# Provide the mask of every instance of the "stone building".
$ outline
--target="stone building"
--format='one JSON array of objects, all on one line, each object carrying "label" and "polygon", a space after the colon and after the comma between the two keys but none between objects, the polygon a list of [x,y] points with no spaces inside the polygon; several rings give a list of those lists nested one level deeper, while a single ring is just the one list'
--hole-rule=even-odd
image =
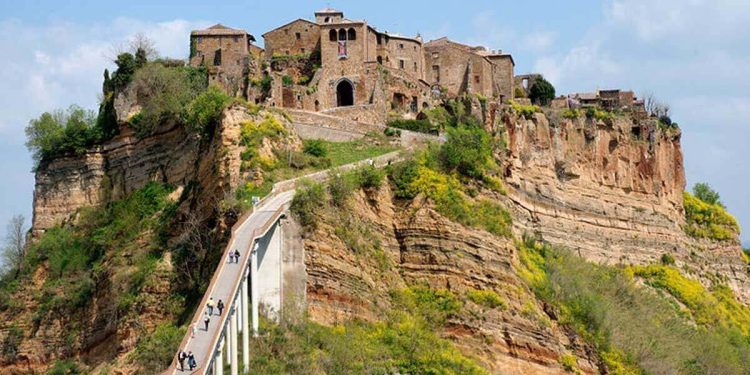
[{"label": "stone building", "polygon": [[320,48],[320,28],[317,23],[300,18],[281,26],[262,35],[265,42],[265,52],[269,57],[278,56],[307,55]]},{"label": "stone building", "polygon": [[[252,35],[243,30],[233,29],[220,24],[217,24],[206,29],[192,31],[190,38],[190,53],[189,66],[204,66],[208,69],[209,83],[221,85],[229,94],[238,95],[244,92],[245,81],[250,68],[252,59],[250,54],[252,43],[256,40]],[[253,49],[257,51],[257,47]]]},{"label": "stone building", "polygon": [[428,72],[425,79],[432,85],[441,87],[450,96],[462,95],[466,93],[477,94],[490,98],[504,99],[512,97],[513,76],[514,62],[510,55],[499,52],[488,51],[483,47],[474,47],[455,42],[445,37],[424,44],[424,57]]}]

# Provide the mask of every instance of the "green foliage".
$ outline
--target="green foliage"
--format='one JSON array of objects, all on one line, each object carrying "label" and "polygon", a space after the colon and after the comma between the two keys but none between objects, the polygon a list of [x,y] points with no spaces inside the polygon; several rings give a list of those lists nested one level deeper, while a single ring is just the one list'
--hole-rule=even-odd
[{"label": "green foliage", "polygon": [[[137,70],[133,77],[132,86],[139,103],[143,103],[138,121],[130,121],[140,138],[152,134],[162,124],[170,121],[183,122],[188,105],[202,92],[206,89],[204,77],[199,71],[193,68],[177,67],[169,67],[156,63],[151,63]],[[196,121],[205,120],[197,117],[199,110],[211,111],[211,106],[207,108],[199,107],[194,108],[192,120]],[[208,96],[199,104],[207,104],[205,100],[211,98],[215,99],[215,96]]]},{"label": "green foliage", "polygon": [[307,76],[305,75],[303,75],[298,78],[297,83],[299,85],[305,85],[309,83],[311,79]]},{"label": "green foliage", "polygon": [[391,295],[396,305],[401,309],[408,312],[413,315],[421,316],[429,325],[444,325],[449,318],[458,314],[463,306],[462,302],[452,292],[442,289],[434,289],[424,286],[414,286],[392,292]]},{"label": "green foliage", "polygon": [[586,118],[602,121],[606,123],[612,123],[614,116],[611,112],[597,108],[593,107],[589,107],[586,111]]},{"label": "green foliage", "polygon": [[581,117],[582,113],[580,109],[564,109],[562,112],[562,117],[568,119],[576,119]]},{"label": "green foliage", "polygon": [[667,253],[666,253],[661,256],[660,260],[663,265],[673,265],[675,264],[675,260],[673,256]]},{"label": "green foliage", "polygon": [[388,174],[389,180],[394,184],[394,195],[398,198],[412,199],[420,192],[411,184],[418,176],[419,163],[413,158],[409,158],[401,162],[391,165],[386,169]]},{"label": "green foliage", "polygon": [[205,135],[219,123],[223,111],[226,106],[232,99],[222,91],[223,90],[215,86],[210,86],[206,91],[198,95],[187,107],[185,117],[185,121],[190,130],[196,133]]},{"label": "green foliage", "polygon": [[445,107],[441,106],[436,106],[436,107],[428,109],[423,110],[422,113],[424,116],[430,123],[435,131],[438,132],[443,129],[454,121],[451,115]]},{"label": "green foliage", "polygon": [[511,107],[514,111],[516,113],[520,114],[529,120],[536,113],[541,112],[541,108],[536,105],[523,105],[511,100],[510,103]]},{"label": "green foliage", "polygon": [[285,76],[282,76],[282,83],[285,87],[289,87],[293,85],[294,85],[294,81],[292,77],[287,75],[283,75]]},{"label": "green foliage", "polygon": [[71,360],[57,360],[54,364],[50,370],[48,370],[47,375],[77,375],[86,373],[75,361]]},{"label": "green foliage", "polygon": [[169,366],[185,333],[185,329],[176,327],[168,322],[157,326],[154,332],[139,341],[135,349],[134,354],[136,362],[140,365],[142,370],[147,373],[158,373]]},{"label": "green foliage", "polygon": [[9,327],[0,345],[0,358],[3,358],[6,362],[11,362],[15,361],[17,355],[21,344],[23,340],[23,333],[19,327],[14,323],[9,326]]},{"label": "green foliage", "polygon": [[303,140],[303,147],[304,145],[303,152],[306,154],[316,157],[326,157],[328,153],[325,142],[319,139],[311,139],[309,140]]},{"label": "green foliage", "polygon": [[498,308],[503,310],[507,309],[507,304],[497,293],[492,290],[471,290],[467,292],[467,298],[473,302],[477,304],[491,309]]},{"label": "green foliage", "polygon": [[335,206],[342,207],[346,204],[354,189],[354,179],[352,174],[343,174],[333,171],[329,174],[328,183],[328,189],[332,202]]},{"label": "green foliage", "polygon": [[387,126],[395,128],[418,132],[430,134],[438,134],[439,128],[434,125],[429,120],[399,119],[395,120],[391,120],[387,122]]},{"label": "green foliage", "polygon": [[134,74],[138,67],[134,56],[130,53],[120,53],[115,60],[117,67],[116,71],[112,74],[111,81],[111,86],[113,90],[118,92],[124,89],[132,80]]},{"label": "green foliage", "polygon": [[706,183],[696,183],[693,187],[692,191],[694,196],[705,203],[712,205],[717,205],[723,207],[725,207],[721,201],[719,193],[714,190]]},{"label": "green foliage", "polygon": [[306,181],[297,189],[291,204],[290,209],[303,227],[315,227],[316,223],[316,217],[319,210],[325,205],[325,191],[322,184]]},{"label": "green foliage", "polygon": [[153,270],[158,253],[149,249],[137,251],[138,247],[134,240],[147,231],[157,230],[166,219],[156,214],[169,215],[172,211],[167,196],[171,191],[169,187],[151,182],[145,187],[130,194],[127,198],[112,203],[105,207],[82,209],[75,226],[54,227],[49,229],[29,248],[24,265],[24,274],[29,275],[41,263],[46,262],[49,272],[42,291],[38,297],[39,306],[37,313],[40,320],[48,313],[65,314],[89,303],[106,254],[108,264],[116,268],[110,276],[117,279],[117,284],[112,291],[116,305],[139,293],[149,272]]},{"label": "green foliage", "polygon": [[534,103],[542,105],[548,105],[551,100],[555,98],[555,89],[552,84],[542,77],[536,80],[529,90],[529,99]]},{"label": "green foliage", "polygon": [[577,362],[576,357],[571,354],[565,354],[560,357],[560,363],[566,371],[571,372],[579,372],[578,368],[577,367]]},{"label": "green foliage", "polygon": [[401,130],[392,128],[391,127],[387,127],[384,131],[384,135],[388,137],[400,137],[401,133]]},{"label": "green foliage", "polygon": [[477,178],[483,177],[488,170],[492,168],[493,164],[492,153],[493,149],[490,136],[483,130],[479,128],[457,127],[448,130],[446,142],[442,145],[440,155],[444,167],[448,172],[456,171],[468,177]]},{"label": "green foliage", "polygon": [[[609,370],[617,374],[664,373],[705,373],[709,371],[725,374],[747,374],[745,363],[750,356],[750,348],[746,337],[738,327],[746,327],[746,311],[737,311],[738,303],[721,291],[724,302],[712,302],[710,294],[701,288],[699,283],[686,280],[674,267],[652,266],[625,271],[620,268],[589,263],[565,250],[549,248],[527,239],[518,243],[520,264],[519,273],[541,299],[559,309],[559,321],[572,327],[590,343],[596,346]],[[632,278],[633,273],[645,276],[649,285],[676,291],[673,295],[689,306],[722,306],[731,314],[718,313],[711,319],[699,319],[699,326],[695,327],[671,300],[637,285]],[[705,324],[722,319],[723,324]],[[702,316],[692,312],[690,316]]]},{"label": "green foliage", "polygon": [[709,204],[687,192],[683,192],[683,202],[685,211],[686,225],[684,229],[687,234],[696,238],[704,238],[719,241],[735,241],[739,235],[740,229],[736,219],[731,215],[719,204]]},{"label": "green foliage", "polygon": [[255,87],[260,88],[264,96],[269,96],[272,86],[273,78],[269,75],[265,75],[261,78],[257,78],[250,81],[251,86]]},{"label": "green foliage", "polygon": [[67,154],[81,154],[98,142],[103,139],[103,132],[97,125],[96,117],[92,111],[88,111],[76,106],[70,106],[67,111],[44,112],[38,119],[31,120],[25,130],[27,139],[26,146],[32,152],[34,160],[38,162]]},{"label": "green foliage", "polygon": [[526,98],[526,93],[524,89],[519,87],[516,87],[514,90],[514,98]]},{"label": "green foliage", "polygon": [[360,167],[357,172],[357,182],[360,188],[369,189],[376,189],[381,186],[385,176],[385,172],[381,169],[377,168],[373,165],[365,165],[367,166]]}]

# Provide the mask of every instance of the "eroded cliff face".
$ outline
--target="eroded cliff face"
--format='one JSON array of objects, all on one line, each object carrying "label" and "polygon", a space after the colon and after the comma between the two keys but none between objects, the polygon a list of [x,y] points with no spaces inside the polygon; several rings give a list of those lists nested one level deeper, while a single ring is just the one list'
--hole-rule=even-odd
[{"label": "eroded cliff face", "polygon": [[508,154],[504,164],[506,181],[509,187],[508,206],[512,208],[516,234],[536,234],[551,243],[569,248],[589,260],[596,262],[632,264],[656,263],[664,253],[671,254],[690,269],[692,274],[708,285],[718,281],[726,282],[745,303],[750,303],[750,280],[738,244],[697,241],[685,235],[682,196],[685,186],[685,179],[679,129],[661,129],[654,119],[634,120],[627,116],[618,116],[608,122],[585,118],[563,119],[559,112],[549,111],[545,114],[538,113],[529,119],[508,112],[498,115],[498,127],[507,133]]},{"label": "eroded cliff face", "polygon": [[[299,146],[299,141],[287,121],[280,115],[268,112],[252,113],[246,108],[238,105],[225,110],[212,136],[202,139],[177,124],[163,124],[153,135],[138,139],[125,123],[121,124],[121,133],[109,142],[80,156],[63,157],[41,164],[37,171],[34,198],[34,213],[32,233],[36,238],[55,225],[77,223],[77,209],[108,203],[124,197],[152,181],[169,184],[177,188],[169,199],[177,202],[184,191],[189,195],[178,208],[176,222],[181,223],[188,214],[210,224],[218,240],[223,239],[222,234],[232,223],[231,217],[222,217],[218,211],[219,202],[231,194],[247,175],[240,171],[241,156],[244,147],[241,143],[242,124],[246,121],[258,121],[267,116],[275,116],[289,130],[293,145]],[[118,280],[132,265],[122,263],[122,259],[104,255],[93,293],[86,305],[64,314],[54,311],[41,311],[38,300],[42,292],[49,293],[45,283],[50,273],[43,262],[13,295],[13,308],[0,313],[0,339],[7,337],[13,325],[23,333],[14,358],[0,357],[0,372],[27,374],[43,371],[60,358],[72,358],[93,367],[116,363],[102,371],[127,374],[138,373],[139,369],[127,358],[140,339],[151,333],[161,323],[175,321],[183,306],[175,304],[176,267],[167,248],[153,271],[148,274],[136,303],[124,310],[113,297],[121,293]],[[132,254],[147,251],[153,246],[155,233],[144,233],[124,252]],[[277,145],[264,141],[257,152],[267,157]],[[180,228],[172,228],[174,237],[180,234]],[[126,105],[123,113],[130,112]]]},{"label": "eroded cliff face", "polygon": [[[394,200],[389,187],[385,184],[378,191],[356,192],[348,208],[340,209],[336,215],[327,210],[321,214],[317,228],[304,238],[307,279],[308,314],[312,320],[326,324],[334,324],[354,317],[367,320],[378,320],[389,308],[389,292],[408,286],[428,284],[431,288],[446,289],[462,298],[471,290],[493,290],[508,302],[507,309],[489,309],[467,301],[459,314],[450,320],[441,332],[442,336],[451,340],[464,354],[477,360],[494,374],[546,374],[565,373],[559,361],[564,354],[575,354],[581,371],[598,374],[597,358],[576,335],[563,329],[544,312],[545,306],[539,303],[516,273],[517,255],[512,240],[494,236],[484,231],[465,227],[447,220],[433,209],[430,203],[420,198],[407,204]],[[349,231],[357,231],[353,237],[374,245],[369,250],[363,245],[341,240],[350,238]]]}]

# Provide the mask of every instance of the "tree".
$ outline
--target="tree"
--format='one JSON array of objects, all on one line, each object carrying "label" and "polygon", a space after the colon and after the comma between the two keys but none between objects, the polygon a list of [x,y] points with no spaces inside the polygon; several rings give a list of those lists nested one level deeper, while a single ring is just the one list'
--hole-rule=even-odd
[{"label": "tree", "polygon": [[[644,107],[648,114],[654,117],[660,118],[664,117],[669,118],[670,109],[669,105],[659,100],[651,93],[645,93],[644,96]],[[671,123],[671,119],[669,122]]]},{"label": "tree", "polygon": [[491,138],[482,128],[471,127],[448,128],[447,138],[446,142],[442,145],[440,153],[442,163],[447,170],[452,171],[454,170],[468,177],[481,178],[490,167],[492,158],[492,149]]},{"label": "tree", "polygon": [[152,61],[158,58],[159,56],[158,52],[155,46],[155,42],[151,39],[141,33],[137,33],[129,42],[129,52],[137,56],[142,54],[142,59]]},{"label": "tree", "polygon": [[59,110],[44,113],[37,119],[32,119],[25,130],[27,138],[26,146],[31,151],[36,162],[49,158],[73,152],[80,153],[100,140],[101,134],[96,125],[96,117],[92,111],[88,111],[74,105],[66,111]]},{"label": "tree", "polygon": [[16,215],[12,217],[7,225],[7,231],[4,245],[0,254],[0,264],[3,269],[3,274],[13,273],[16,278],[20,271],[25,254],[25,219],[23,215]]},{"label": "tree", "polygon": [[555,98],[555,89],[552,84],[542,77],[539,77],[534,83],[530,89],[529,94],[529,98],[532,102],[536,104],[545,105],[549,104],[551,100]]},{"label": "tree", "polygon": [[706,203],[714,205],[718,205],[722,207],[725,207],[721,201],[719,193],[714,190],[706,183],[696,183],[693,188],[693,195],[697,198]]}]

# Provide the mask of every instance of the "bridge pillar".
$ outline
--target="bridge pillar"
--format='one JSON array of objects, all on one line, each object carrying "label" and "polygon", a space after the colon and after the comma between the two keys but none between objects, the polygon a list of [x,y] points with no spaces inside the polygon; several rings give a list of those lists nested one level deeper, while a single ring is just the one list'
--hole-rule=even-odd
[{"label": "bridge pillar", "polygon": [[257,337],[259,326],[259,316],[258,318],[259,311],[258,276],[258,255],[259,245],[256,241],[253,246],[251,261],[251,267],[250,271],[251,281],[251,291],[252,319],[253,335]]},{"label": "bridge pillar", "polygon": [[222,351],[224,344],[224,340],[226,339],[221,339],[220,342],[219,347],[214,354],[214,359],[213,366],[214,364],[213,373],[215,375],[223,375],[223,370]]},{"label": "bridge pillar", "polygon": [[[230,320],[229,318],[227,324],[224,328],[225,346],[225,353],[226,363],[232,365],[232,358],[231,354],[233,347],[231,337],[234,332],[231,326],[231,315],[230,316]],[[228,307],[228,314],[231,314],[231,310],[231,303]]]},{"label": "bridge pillar", "polygon": [[243,351],[242,355],[244,367],[243,371],[244,375],[249,373],[249,334],[248,307],[249,309],[248,290],[248,277],[244,276],[242,280],[241,289],[242,301],[241,305],[242,321],[242,347]]},{"label": "bridge pillar", "polygon": [[237,302],[236,298],[232,305],[231,314],[229,323],[231,335],[230,342],[231,340],[231,375],[238,375],[238,351],[237,338],[238,334],[237,329],[238,324],[237,319],[238,317]]}]

